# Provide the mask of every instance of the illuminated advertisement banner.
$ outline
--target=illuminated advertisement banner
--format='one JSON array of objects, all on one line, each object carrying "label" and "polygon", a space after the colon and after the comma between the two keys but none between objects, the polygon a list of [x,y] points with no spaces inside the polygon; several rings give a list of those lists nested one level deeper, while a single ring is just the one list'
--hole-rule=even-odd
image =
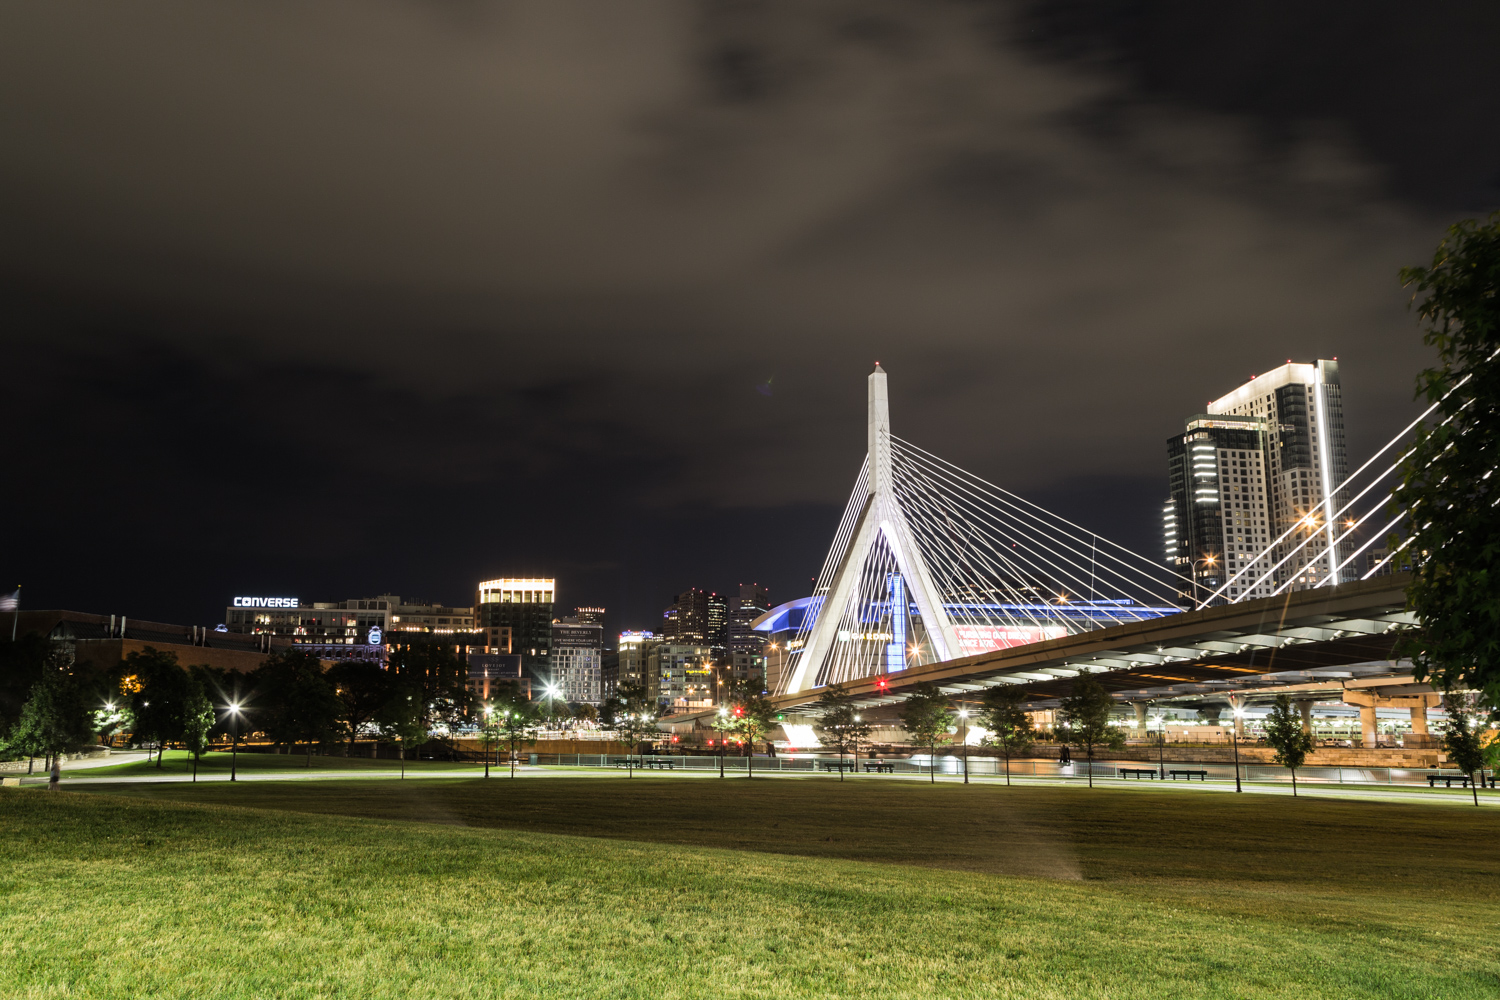
[{"label": "illuminated advertisement banner", "polygon": [[1066,628],[1059,626],[1045,627],[989,625],[955,625],[954,630],[959,641],[961,657],[1058,638],[1067,634]]},{"label": "illuminated advertisement banner", "polygon": [[295,597],[237,597],[233,598],[233,607],[256,608],[299,608],[299,599]]}]

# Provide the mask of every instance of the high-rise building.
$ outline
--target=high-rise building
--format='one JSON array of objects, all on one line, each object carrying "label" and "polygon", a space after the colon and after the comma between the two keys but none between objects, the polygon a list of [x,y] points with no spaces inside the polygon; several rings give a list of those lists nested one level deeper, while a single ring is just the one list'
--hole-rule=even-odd
[{"label": "high-rise building", "polygon": [[676,595],[673,604],[663,611],[662,636],[675,643],[709,647],[715,657],[725,657],[728,646],[728,602],[722,595],[697,588],[693,588]]},{"label": "high-rise building", "polygon": [[[1229,581],[1225,597],[1262,596],[1286,584],[1295,591],[1353,578],[1352,567],[1342,566],[1351,547],[1342,538],[1348,527],[1337,518],[1348,497],[1342,489],[1348,470],[1340,381],[1337,360],[1320,360],[1314,364],[1286,363],[1209,404],[1207,413],[1189,420],[1187,433],[1168,442],[1172,495],[1165,517],[1168,563],[1211,593]],[[1235,580],[1257,554],[1274,545],[1272,556]]]},{"label": "high-rise building", "polygon": [[710,707],[713,703],[715,674],[712,649],[706,646],[668,641],[654,645],[647,654],[648,672],[658,678],[658,701],[664,710],[687,710]]},{"label": "high-rise building", "polygon": [[601,656],[602,652],[602,625],[583,622],[574,617],[553,622],[551,630],[550,665],[554,687],[561,692],[560,696],[569,703],[599,704],[602,700]]},{"label": "high-rise building", "polygon": [[[1184,588],[1183,597],[1194,601],[1207,600],[1254,554],[1265,549],[1271,538],[1265,482],[1267,424],[1259,418],[1197,416],[1189,419],[1184,433],[1167,441],[1171,498],[1165,508],[1166,562],[1178,573],[1193,580],[1194,588]],[[1240,584],[1232,584],[1218,602],[1242,596]],[[1273,588],[1255,587],[1251,596],[1267,596]]]},{"label": "high-rise building", "polygon": [[576,607],[573,615],[580,623],[598,625],[602,627],[606,608],[602,607]]},{"label": "high-rise building", "polygon": [[553,682],[550,655],[555,587],[554,579],[530,578],[504,578],[481,582],[477,587],[475,609],[476,626],[486,634],[486,644],[497,648],[501,641],[500,629],[510,629],[510,650],[521,657],[522,675],[534,692]]},{"label": "high-rise building", "polygon": [[659,676],[652,672],[653,666],[650,656],[652,649],[664,640],[649,631],[626,631],[619,634],[618,651],[618,664],[616,672],[616,691],[620,684],[631,683],[643,685],[654,698],[659,686]]},{"label": "high-rise building", "polygon": [[737,681],[746,681],[753,677],[766,678],[765,650],[766,636],[752,629],[753,623],[770,609],[768,589],[756,584],[740,584],[738,600],[729,612],[727,645],[730,676]]}]

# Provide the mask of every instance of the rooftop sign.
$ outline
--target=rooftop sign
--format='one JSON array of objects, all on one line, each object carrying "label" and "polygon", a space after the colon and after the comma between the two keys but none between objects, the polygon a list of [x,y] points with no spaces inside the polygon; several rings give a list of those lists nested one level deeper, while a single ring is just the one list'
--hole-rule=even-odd
[{"label": "rooftop sign", "polygon": [[232,607],[253,608],[299,608],[299,599],[295,597],[245,597],[235,596],[233,602]]}]

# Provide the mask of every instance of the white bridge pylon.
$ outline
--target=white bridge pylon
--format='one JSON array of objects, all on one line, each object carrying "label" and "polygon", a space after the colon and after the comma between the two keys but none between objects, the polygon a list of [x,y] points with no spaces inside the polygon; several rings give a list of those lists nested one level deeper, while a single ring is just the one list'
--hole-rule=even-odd
[{"label": "white bridge pylon", "polygon": [[790,642],[777,693],[800,693],[821,686],[1124,622],[1179,612],[1175,598],[1190,582],[1159,565],[1020,498],[891,435],[886,374],[878,364],[868,379],[867,456],[795,639]]},{"label": "white bridge pylon", "polygon": [[[814,666],[822,666],[842,630],[846,644],[851,631],[840,626],[857,623],[856,590],[869,574],[865,571],[869,563],[879,561],[884,549],[917,606],[923,622],[931,623],[927,631],[937,660],[953,659],[959,646],[957,636],[893,488],[891,439],[886,374],[878,363],[868,378],[868,448],[865,466],[850,503],[860,502],[851,540],[846,543],[826,587],[824,579],[819,580],[815,598],[826,593],[815,622],[799,652],[787,686],[787,693],[799,693],[815,686]],[[824,609],[843,613],[823,614]],[[823,577],[830,576],[825,565]],[[897,630],[890,632],[893,641]]]}]

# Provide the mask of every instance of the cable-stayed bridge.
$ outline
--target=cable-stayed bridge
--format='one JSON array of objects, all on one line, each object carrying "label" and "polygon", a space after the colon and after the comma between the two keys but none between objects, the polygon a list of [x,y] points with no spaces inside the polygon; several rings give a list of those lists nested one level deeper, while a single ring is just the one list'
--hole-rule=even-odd
[{"label": "cable-stayed bridge", "polygon": [[[1411,433],[1436,407],[1409,425],[1333,491],[1331,499],[1299,512],[1299,520],[1259,552],[1237,552],[1222,587],[1208,593],[1194,580],[1060,517],[891,434],[886,376],[878,366],[869,378],[867,455],[811,596],[773,609],[755,624],[778,640],[773,702],[792,722],[828,683],[842,683],[859,707],[875,710],[898,703],[917,683],[932,682],[957,699],[976,699],[990,686],[1022,685],[1035,708],[1048,708],[1081,676],[1091,676],[1143,715],[1146,703],[1188,699],[1231,704],[1279,693],[1358,706],[1367,746],[1376,742],[1376,707],[1411,709],[1413,731],[1425,731],[1427,709],[1437,702],[1429,686],[1412,682],[1409,665],[1390,658],[1400,632],[1416,623],[1404,601],[1409,575],[1400,571],[1403,545],[1375,550],[1407,517],[1397,503],[1396,477]],[[662,720],[666,729],[694,729],[704,712],[686,712]],[[1196,484],[1213,494],[1216,482]]]},{"label": "cable-stayed bridge", "polygon": [[[756,627],[782,636],[773,700],[785,709],[809,702],[829,683],[843,683],[863,706],[894,702],[917,681],[933,681],[958,697],[1000,684],[1023,684],[1041,699],[1060,696],[1078,675],[1094,675],[1123,698],[1150,699],[1188,692],[1240,691],[1286,684],[1341,684],[1404,672],[1389,657],[1398,631],[1414,623],[1404,606],[1405,574],[1390,574],[1399,546],[1355,575],[1356,561],[1400,523],[1387,515],[1392,481],[1415,421],[1344,482],[1331,511],[1317,505],[1262,552],[1249,555],[1220,589],[1205,595],[1195,581],[994,485],[891,433],[886,373],[878,365],[868,379],[867,453],[812,595],[763,615]],[[1231,582],[1270,581],[1271,597],[1231,596]],[[1316,559],[1328,561],[1316,587],[1299,586],[1299,569]]]},{"label": "cable-stayed bridge", "polygon": [[1140,622],[1181,612],[1180,596],[1191,580],[963,470],[891,433],[886,374],[878,365],[868,379],[868,452],[797,633],[789,642],[776,694],[796,695],[817,688],[1125,623]]}]

